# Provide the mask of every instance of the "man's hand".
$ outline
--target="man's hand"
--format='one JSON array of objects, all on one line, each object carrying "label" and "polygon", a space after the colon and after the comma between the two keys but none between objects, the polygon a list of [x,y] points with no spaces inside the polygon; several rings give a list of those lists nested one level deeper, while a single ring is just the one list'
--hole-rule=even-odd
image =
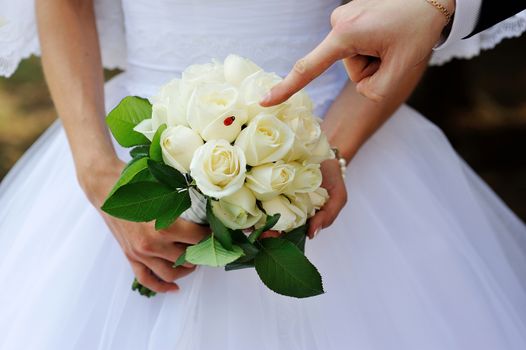
[{"label": "man's hand", "polygon": [[[444,15],[425,0],[354,0],[335,9],[331,17],[332,30],[324,40],[311,52],[295,64],[294,68],[284,80],[273,88],[269,94],[261,102],[261,106],[272,106],[283,102],[325,71],[338,60],[343,59],[350,79],[355,82],[358,92],[374,101],[380,101],[398,87],[396,83],[421,62],[426,59],[437,42],[447,21]],[[452,14],[454,9],[454,0],[439,0]]]}]

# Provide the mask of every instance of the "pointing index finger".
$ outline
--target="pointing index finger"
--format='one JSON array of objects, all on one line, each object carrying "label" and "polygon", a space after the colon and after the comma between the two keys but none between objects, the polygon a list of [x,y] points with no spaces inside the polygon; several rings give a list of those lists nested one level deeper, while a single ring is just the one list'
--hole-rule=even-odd
[{"label": "pointing index finger", "polygon": [[284,80],[272,88],[270,92],[263,99],[260,104],[265,107],[276,105],[285,101],[290,97],[328,69],[334,62],[344,57],[344,51],[337,44],[332,31],[316,48],[303,58],[298,60],[291,71]]}]

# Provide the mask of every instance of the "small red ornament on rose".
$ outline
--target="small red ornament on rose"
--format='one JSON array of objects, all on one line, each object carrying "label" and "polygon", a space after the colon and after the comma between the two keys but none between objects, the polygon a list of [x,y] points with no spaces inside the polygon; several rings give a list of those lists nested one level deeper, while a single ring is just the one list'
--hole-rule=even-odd
[{"label": "small red ornament on rose", "polygon": [[226,118],[225,118],[223,123],[224,123],[225,126],[229,126],[233,124],[235,120],[235,116],[230,116]]}]

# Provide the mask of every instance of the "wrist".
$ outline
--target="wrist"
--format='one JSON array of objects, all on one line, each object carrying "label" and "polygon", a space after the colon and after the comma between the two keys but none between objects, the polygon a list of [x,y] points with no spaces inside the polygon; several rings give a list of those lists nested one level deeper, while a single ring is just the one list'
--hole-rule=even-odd
[{"label": "wrist", "polygon": [[340,169],[342,177],[345,178],[346,174],[347,166],[348,162],[346,158],[345,158],[337,147],[331,147],[334,156],[333,160],[336,160]]},{"label": "wrist", "polygon": [[337,161],[342,166],[346,166],[349,164],[361,145],[354,142],[349,142],[348,137],[345,142],[340,141],[336,140],[332,140],[332,142],[330,142],[331,148],[335,156],[333,159]]},{"label": "wrist", "polygon": [[126,164],[115,156],[104,159],[100,159],[94,162],[89,162],[77,167],[77,176],[80,186],[86,195],[89,201],[97,208],[101,206],[113,186],[119,177],[125,165]]},{"label": "wrist", "polygon": [[450,13],[454,14],[456,6],[456,0],[442,0],[444,1],[444,5],[450,12]]},{"label": "wrist", "polygon": [[440,21],[445,28],[451,21],[455,10],[455,0],[423,0],[426,2],[434,9],[435,13],[435,17],[440,19]]}]

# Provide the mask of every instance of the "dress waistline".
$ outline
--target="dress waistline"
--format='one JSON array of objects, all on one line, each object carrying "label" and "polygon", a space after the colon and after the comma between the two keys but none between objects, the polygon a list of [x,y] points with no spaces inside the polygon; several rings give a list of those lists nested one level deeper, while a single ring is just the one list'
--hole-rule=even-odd
[{"label": "dress waistline", "polygon": [[[150,66],[129,61],[126,69],[124,73],[126,82],[126,87],[129,94],[143,97],[150,98],[156,94],[161,86],[173,79],[181,77],[182,70],[163,67]],[[336,64],[326,73],[318,78],[306,87],[305,89],[313,100],[316,106],[315,113],[322,117],[332,102],[337,96],[345,84],[348,80],[345,70],[340,64]]]}]

